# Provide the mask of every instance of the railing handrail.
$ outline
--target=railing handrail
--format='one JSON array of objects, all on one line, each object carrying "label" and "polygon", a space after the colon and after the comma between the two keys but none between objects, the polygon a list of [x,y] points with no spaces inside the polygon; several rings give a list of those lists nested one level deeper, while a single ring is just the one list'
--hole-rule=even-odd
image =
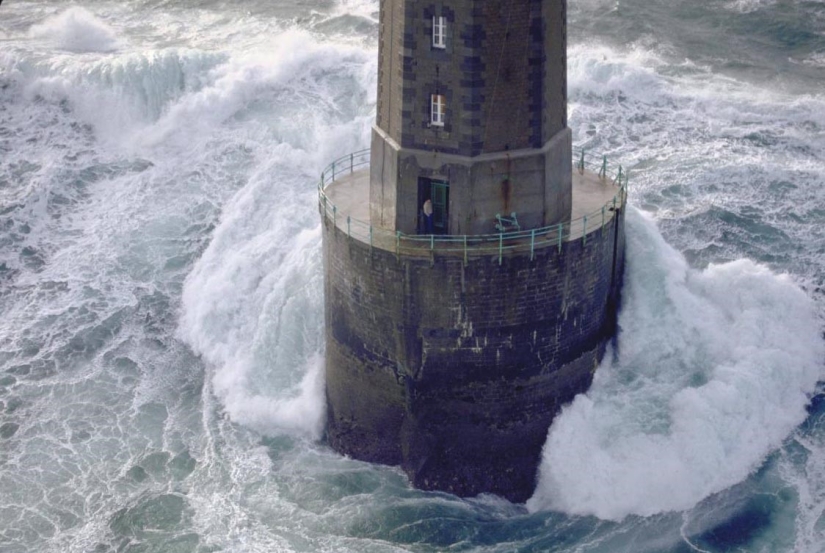
[{"label": "railing handrail", "polygon": [[[605,225],[608,219],[607,212],[625,206],[628,175],[619,164],[614,177],[609,176],[611,165],[605,156],[596,156],[581,149],[573,149],[574,170],[598,169],[598,176],[605,180],[609,179],[618,189],[616,195],[600,208],[574,220],[534,229],[495,233],[468,235],[415,235],[375,228],[369,223],[347,216],[346,223],[347,236],[368,239],[371,248],[376,239],[390,245],[394,244],[396,253],[409,251],[405,244],[415,251],[436,251],[440,253],[464,252],[465,258],[470,251],[474,254],[499,254],[499,262],[503,253],[526,248],[528,238],[531,257],[536,249],[555,244],[560,250],[564,242],[576,239],[587,240],[587,236]],[[322,171],[319,186],[319,200],[325,217],[331,219],[336,227],[338,215],[336,206],[328,200],[325,190],[339,175],[350,174],[370,161],[370,149],[363,149],[336,159]],[[460,247],[449,247],[455,244]]]}]

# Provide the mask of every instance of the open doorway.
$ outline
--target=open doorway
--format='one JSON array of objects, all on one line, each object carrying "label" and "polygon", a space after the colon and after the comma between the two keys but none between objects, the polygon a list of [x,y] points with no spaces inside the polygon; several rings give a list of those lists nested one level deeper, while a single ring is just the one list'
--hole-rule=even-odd
[{"label": "open doorway", "polygon": [[449,234],[449,183],[442,179],[432,179],[421,177],[418,184],[418,201],[419,211],[418,234],[426,234],[444,235]]}]

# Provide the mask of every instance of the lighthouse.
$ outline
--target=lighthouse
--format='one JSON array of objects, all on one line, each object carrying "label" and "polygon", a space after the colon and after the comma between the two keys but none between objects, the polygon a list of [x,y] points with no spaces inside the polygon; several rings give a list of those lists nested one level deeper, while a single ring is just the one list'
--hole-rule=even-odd
[{"label": "lighthouse", "polygon": [[417,488],[447,491],[464,497],[490,492],[520,503],[533,493],[541,453],[553,416],[577,394],[586,391],[615,331],[624,259],[624,217],[626,173],[603,157],[572,149],[571,132],[567,125],[566,38],[566,0],[380,0],[377,114],[369,149],[337,159],[321,173],[318,204],[322,215],[325,294],[327,441],[334,450],[357,459],[400,466]]}]

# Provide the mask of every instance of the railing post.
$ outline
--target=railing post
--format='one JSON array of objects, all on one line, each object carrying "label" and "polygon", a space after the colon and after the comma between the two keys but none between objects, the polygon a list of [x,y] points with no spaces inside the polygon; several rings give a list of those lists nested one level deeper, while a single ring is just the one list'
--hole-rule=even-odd
[{"label": "railing post", "polygon": [[557,232],[558,234],[558,250],[560,254],[562,249],[563,233],[563,223],[559,223]]},{"label": "railing post", "polygon": [[586,245],[587,227],[587,216],[583,216],[583,244]]},{"label": "railing post", "polygon": [[370,249],[372,249],[373,245],[373,227],[370,223],[369,230],[369,241]]},{"label": "railing post", "polygon": [[605,208],[606,207],[602,206],[601,215],[602,213],[602,231],[605,225]]},{"label": "railing post", "polygon": [[347,237],[350,238],[351,236],[351,218],[348,214],[347,219]]},{"label": "railing post", "polygon": [[622,171],[622,167],[623,166],[619,165],[619,169],[616,181],[615,180],[614,183],[617,182],[621,187],[622,178],[623,176]]},{"label": "railing post", "polygon": [[432,253],[434,249],[434,235],[431,234],[430,237],[430,247]]},{"label": "railing post", "polygon": [[607,155],[603,156],[603,162],[601,170],[600,168],[599,177],[602,178],[606,178],[607,166]]},{"label": "railing post", "polygon": [[327,215],[327,198],[325,194],[322,196],[323,200],[323,205],[324,217],[328,216]]},{"label": "railing post", "polygon": [[579,168],[580,173],[583,174],[585,169],[585,151],[586,150],[582,149],[581,154]]},{"label": "railing post", "polygon": [[335,182],[335,161],[333,161],[331,165],[332,175],[332,182]]},{"label": "railing post", "polygon": [[337,225],[337,206],[335,205],[333,205],[333,229],[336,229]]},{"label": "railing post", "polygon": [[530,260],[533,261],[534,257],[535,236],[535,229],[531,229],[531,243],[530,256]]},{"label": "railing post", "polygon": [[467,235],[463,235],[464,255],[464,265],[466,266],[468,262],[467,238]]},{"label": "railing post", "polygon": [[503,234],[499,232],[499,265],[503,264],[502,263],[503,245]]}]

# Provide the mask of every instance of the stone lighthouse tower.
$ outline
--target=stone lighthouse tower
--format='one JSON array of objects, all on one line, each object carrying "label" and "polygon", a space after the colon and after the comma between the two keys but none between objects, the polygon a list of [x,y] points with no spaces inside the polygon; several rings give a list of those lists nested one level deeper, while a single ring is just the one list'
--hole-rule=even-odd
[{"label": "stone lighthouse tower", "polygon": [[573,155],[566,113],[566,0],[381,0],[377,116],[370,149],[337,159],[321,176],[320,205],[323,220],[326,306],[327,438],[333,449],[361,460],[400,465],[417,488],[445,490],[463,496],[487,492],[524,502],[532,493],[541,452],[550,423],[562,405],[587,388],[614,330],[624,257],[624,177],[600,158],[590,171],[586,154]]}]

